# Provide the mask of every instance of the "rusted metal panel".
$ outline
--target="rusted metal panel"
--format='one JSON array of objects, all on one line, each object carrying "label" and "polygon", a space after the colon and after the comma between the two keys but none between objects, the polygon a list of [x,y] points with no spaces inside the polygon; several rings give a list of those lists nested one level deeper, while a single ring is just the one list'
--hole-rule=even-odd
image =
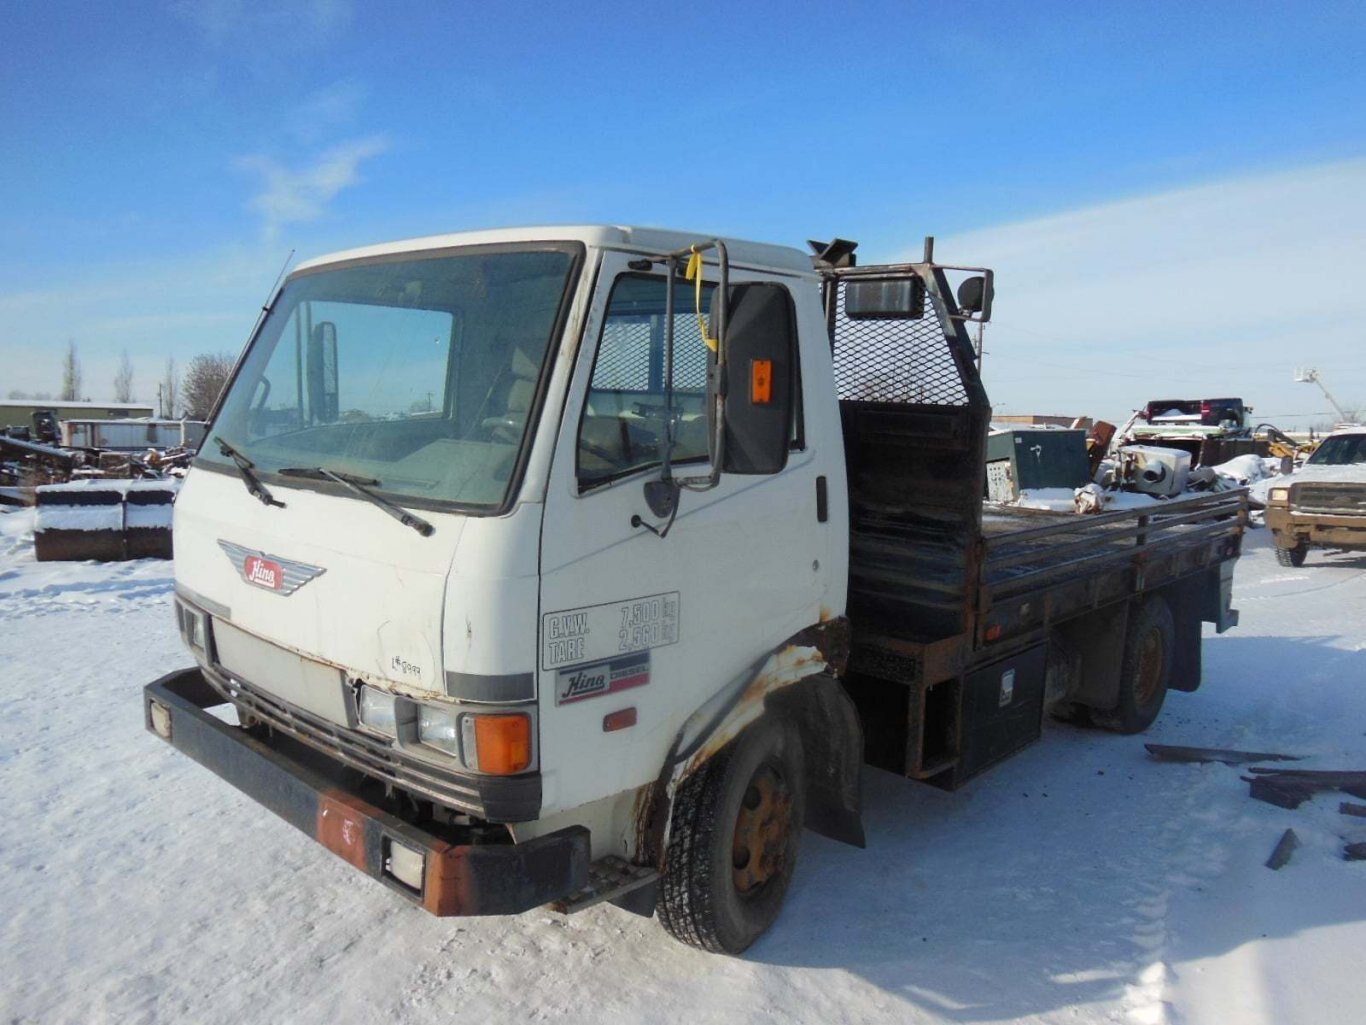
[{"label": "rusted metal panel", "polygon": [[366,848],[366,824],[372,820],[369,812],[374,809],[369,804],[334,788],[319,795],[315,836],[322,845],[354,867],[366,871],[369,865]]},{"label": "rusted metal panel", "polygon": [[1366,771],[1307,770],[1252,767],[1249,771],[1252,775],[1243,778],[1250,786],[1250,797],[1285,808],[1296,808],[1319,791],[1338,790],[1351,796],[1366,799]]},{"label": "rusted metal panel", "polygon": [[762,716],[768,697],[778,690],[793,685],[810,676],[826,672],[829,668],[819,649],[810,645],[787,644],[768,657],[714,728],[710,730],[693,752],[679,762],[674,778],[676,782],[690,775],[727,745],[746,728]]},{"label": "rusted metal panel", "polygon": [[1155,760],[1167,762],[1192,763],[1216,763],[1235,765],[1267,761],[1299,761],[1302,757],[1275,753],[1257,752],[1229,749],[1219,749],[1145,743],[1145,748]]},{"label": "rusted metal panel", "polygon": [[898,683],[930,685],[959,675],[967,665],[971,652],[971,643],[965,635],[956,635],[932,641],[920,642],[883,634],[861,632],[856,635],[851,666],[859,672]]},{"label": "rusted metal panel", "polygon": [[[848,467],[851,529],[849,611],[855,621],[879,633],[927,642],[971,630],[981,518],[981,497],[989,407],[975,364],[975,354],[942,269],[929,263],[877,268],[847,268],[829,273],[826,299]],[[847,282],[861,278],[913,280],[925,299],[923,314],[897,319],[863,319],[845,309]]]},{"label": "rusted metal panel", "polygon": [[1202,571],[1205,566],[1237,556],[1245,520],[1245,493],[1235,492],[1164,504],[1160,513],[1127,511],[1094,517],[1069,517],[1065,522],[1019,531],[1005,531],[989,536],[978,605],[983,612],[977,633],[978,647],[1008,639],[1015,633],[1058,623],[1120,599],[1157,588]]},{"label": "rusted metal panel", "polygon": [[1297,835],[1293,829],[1286,829],[1267,861],[1265,866],[1273,870],[1278,870],[1288,863],[1294,851],[1301,845]]}]

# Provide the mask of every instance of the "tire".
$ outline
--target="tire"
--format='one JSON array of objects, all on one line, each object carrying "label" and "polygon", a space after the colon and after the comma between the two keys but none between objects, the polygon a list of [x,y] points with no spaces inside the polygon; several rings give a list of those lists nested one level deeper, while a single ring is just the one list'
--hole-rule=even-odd
[{"label": "tire", "polygon": [[767,718],[748,729],[683,782],[676,793],[658,908],[660,923],[675,938],[688,945],[716,953],[738,954],[750,946],[777,918],[794,870],[804,815],[803,753],[796,729],[780,721]]},{"label": "tire", "polygon": [[1305,562],[1307,555],[1307,544],[1302,541],[1292,548],[1275,547],[1277,563],[1285,567],[1301,567]]},{"label": "tire", "polygon": [[1170,679],[1175,643],[1175,625],[1169,606],[1163,598],[1154,594],[1144,602],[1130,620],[1121,663],[1118,704],[1110,711],[1091,710],[1091,718],[1095,724],[1113,732],[1131,734],[1143,732],[1156,720],[1165,699]]}]

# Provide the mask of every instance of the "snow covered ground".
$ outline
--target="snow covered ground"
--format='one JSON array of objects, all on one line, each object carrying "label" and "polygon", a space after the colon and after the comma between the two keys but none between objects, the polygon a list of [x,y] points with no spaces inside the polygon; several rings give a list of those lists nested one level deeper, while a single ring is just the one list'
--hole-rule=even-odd
[{"label": "snow covered ground", "polygon": [[[171,625],[169,562],[41,564],[32,561],[31,511],[0,512],[0,788],[8,818],[0,845],[0,1022],[13,1023],[311,1023],[565,1020],[575,1022],[1036,1022],[1216,1025],[1361,1022],[1366,1016],[1366,864],[1341,861],[1343,841],[1366,841],[1366,821],[1339,815],[1335,793],[1290,812],[1250,800],[1236,767],[1158,764],[1145,757],[1142,740],[1306,753],[1306,767],[1366,769],[1366,557],[1313,553],[1302,570],[1277,567],[1264,529],[1251,532],[1236,579],[1241,628],[1207,640],[1205,688],[1173,696],[1149,738],[1127,738],[1050,724],[1041,742],[953,795],[869,770],[865,790],[868,849],[858,852],[807,833],[789,904],[773,930],[741,960],[708,956],[673,943],[656,924],[605,906],[569,919],[538,910],[513,919],[438,920],[410,907],[143,730],[140,687],[187,660]],[[1304,844],[1279,873],[1262,865],[1284,828],[1293,827]]]}]

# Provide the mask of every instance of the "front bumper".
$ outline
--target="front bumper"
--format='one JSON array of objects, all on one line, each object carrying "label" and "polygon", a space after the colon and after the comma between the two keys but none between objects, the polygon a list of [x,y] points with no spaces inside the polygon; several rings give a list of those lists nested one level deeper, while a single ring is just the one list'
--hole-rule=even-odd
[{"label": "front bumper", "polygon": [[1291,549],[1301,542],[1328,547],[1366,548],[1366,516],[1300,512],[1284,505],[1267,507],[1264,517],[1266,525],[1272,532],[1277,546]]},{"label": "front bumper", "polygon": [[[588,829],[573,826],[523,843],[478,844],[457,842],[412,825],[374,805],[347,785],[345,768],[309,759],[309,750],[284,737],[261,738],[211,716],[205,709],[226,703],[195,667],[169,674],[144,687],[144,711],[147,728],[353,865],[438,916],[516,914],[571,894],[587,885],[590,854]],[[391,872],[390,850],[394,844],[422,855],[421,886],[408,886]]]}]

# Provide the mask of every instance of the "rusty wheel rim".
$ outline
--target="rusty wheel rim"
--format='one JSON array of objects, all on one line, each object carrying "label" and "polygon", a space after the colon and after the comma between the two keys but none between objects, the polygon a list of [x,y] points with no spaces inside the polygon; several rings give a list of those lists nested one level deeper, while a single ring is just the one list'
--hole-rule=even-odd
[{"label": "rusty wheel rim", "polygon": [[1144,637],[1139,653],[1138,668],[1134,689],[1134,698],[1136,706],[1141,708],[1146,706],[1155,698],[1159,688],[1165,654],[1165,643],[1159,630],[1149,630]]},{"label": "rusty wheel rim", "polygon": [[781,875],[785,867],[791,834],[792,795],[785,779],[770,765],[764,765],[757,770],[746,788],[736,820],[732,853],[733,878],[736,889],[741,895],[749,895],[761,890],[770,879]]}]

